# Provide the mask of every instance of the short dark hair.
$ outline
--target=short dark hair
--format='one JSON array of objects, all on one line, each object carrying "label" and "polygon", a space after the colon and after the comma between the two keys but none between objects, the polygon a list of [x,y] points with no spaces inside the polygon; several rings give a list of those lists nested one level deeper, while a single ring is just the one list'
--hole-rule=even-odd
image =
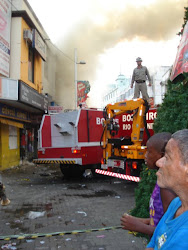
[{"label": "short dark hair", "polygon": [[180,152],[182,157],[182,161],[184,164],[188,164],[188,129],[182,129],[184,130],[180,130],[176,132],[172,135],[172,139],[173,139],[177,142],[178,146]]},{"label": "short dark hair", "polygon": [[159,153],[163,153],[165,152],[165,148],[168,142],[171,138],[171,133],[165,132],[160,132],[162,133],[157,133],[153,135],[153,136],[149,138],[148,143],[149,144],[153,146],[156,150]]}]

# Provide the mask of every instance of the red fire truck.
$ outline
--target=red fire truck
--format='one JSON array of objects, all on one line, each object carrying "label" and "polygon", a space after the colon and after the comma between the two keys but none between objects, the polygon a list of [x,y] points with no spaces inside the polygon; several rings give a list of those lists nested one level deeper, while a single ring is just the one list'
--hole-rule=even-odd
[{"label": "red fire truck", "polygon": [[62,173],[66,176],[77,175],[84,172],[85,169],[90,169],[100,167],[100,164],[102,156],[102,149],[100,146],[100,140],[102,132],[102,127],[103,113],[101,110],[93,109],[80,109],[78,110],[70,111],[68,112],[50,115],[44,115],[40,127],[39,132],[38,155],[38,159],[33,160],[34,163],[48,164],[51,163],[59,163]]},{"label": "red fire truck", "polygon": [[[39,164],[47,164],[56,163],[60,164],[61,171],[66,176],[77,175],[82,173],[87,169],[92,169],[101,168],[101,159],[103,159],[103,143],[102,139],[103,131],[103,124],[105,120],[104,115],[104,111],[95,109],[85,109],[81,109],[57,114],[49,115],[44,115],[40,127],[38,137],[39,138],[38,145],[38,159],[34,159],[33,162]],[[132,113],[126,113],[115,118],[119,125],[118,135],[119,137],[130,136],[132,129]],[[151,134],[153,133],[153,123],[156,116],[156,109],[150,109],[147,114],[147,125]],[[145,143],[147,139],[145,133],[143,143]]]},{"label": "red fire truck", "polygon": [[[121,174],[132,176],[139,176],[143,164],[145,160],[145,155],[147,148],[146,143],[150,136],[153,135],[153,131],[151,125],[147,120],[152,118],[152,122],[156,114],[156,110],[149,110],[149,106],[147,102],[140,98],[137,99],[119,102],[112,105],[108,104],[105,109],[106,117],[103,126],[103,158],[101,163],[101,168],[107,170],[106,172],[104,171],[97,170],[97,173],[108,175],[112,172],[123,173]],[[122,128],[126,131],[123,131],[119,128]],[[118,174],[116,177],[120,178]],[[111,176],[115,176],[114,174]]]}]

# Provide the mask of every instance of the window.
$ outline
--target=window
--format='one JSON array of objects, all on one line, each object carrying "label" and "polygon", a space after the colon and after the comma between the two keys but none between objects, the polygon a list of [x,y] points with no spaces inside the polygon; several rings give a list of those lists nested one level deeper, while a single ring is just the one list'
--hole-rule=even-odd
[{"label": "window", "polygon": [[29,47],[28,65],[28,80],[34,83],[34,49],[30,46]]},{"label": "window", "polygon": [[18,148],[17,141],[17,127],[16,127],[9,125],[9,149],[16,149]]}]

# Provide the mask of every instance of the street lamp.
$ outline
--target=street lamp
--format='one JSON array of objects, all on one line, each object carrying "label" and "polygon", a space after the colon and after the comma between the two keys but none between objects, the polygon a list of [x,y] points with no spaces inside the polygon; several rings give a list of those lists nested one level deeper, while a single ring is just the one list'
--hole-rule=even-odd
[{"label": "street lamp", "polygon": [[75,86],[75,109],[77,109],[77,64],[82,64],[82,65],[87,63],[84,61],[77,62],[77,50],[75,47],[74,52],[74,72],[75,70],[74,74]]}]

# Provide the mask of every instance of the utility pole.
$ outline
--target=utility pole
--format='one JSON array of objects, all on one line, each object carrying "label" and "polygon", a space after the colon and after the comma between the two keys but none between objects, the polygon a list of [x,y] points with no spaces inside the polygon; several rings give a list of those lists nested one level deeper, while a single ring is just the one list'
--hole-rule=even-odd
[{"label": "utility pole", "polygon": [[77,90],[77,64],[82,64],[82,65],[87,63],[84,61],[77,62],[77,50],[75,47],[74,52],[74,76],[75,90],[75,109],[77,109],[77,93],[78,95]]}]

